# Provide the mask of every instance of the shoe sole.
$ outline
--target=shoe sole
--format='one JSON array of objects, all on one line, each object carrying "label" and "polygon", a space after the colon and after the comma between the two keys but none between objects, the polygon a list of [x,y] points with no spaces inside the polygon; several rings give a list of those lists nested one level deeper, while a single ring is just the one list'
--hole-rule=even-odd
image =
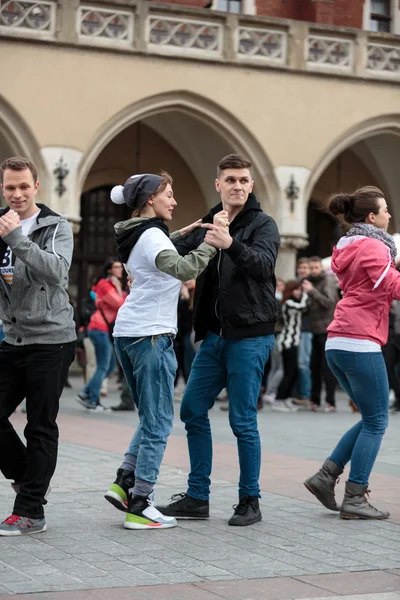
[{"label": "shoe sole", "polygon": [[306,480],[307,481],[303,482],[304,485],[309,492],[314,495],[321,504],[326,508],[334,512],[338,512],[340,510],[338,506],[337,509],[332,508],[328,506],[322,501],[321,496],[317,490]]},{"label": "shoe sole", "polygon": [[228,521],[228,525],[233,526],[241,527],[245,526],[249,526],[261,521],[262,520],[262,516],[260,514],[260,516],[248,522],[244,523],[238,523],[232,522],[232,523]]},{"label": "shoe sole", "polygon": [[207,514],[203,515],[187,514],[168,514],[168,513],[165,509],[165,507],[160,507],[156,506],[157,510],[159,510],[164,516],[173,517],[176,519],[183,520],[202,520],[209,519],[211,515]]},{"label": "shoe sole", "polygon": [[104,498],[114,506],[114,507],[123,512],[127,512],[127,507],[124,502],[119,495],[114,492],[110,491],[104,495]]},{"label": "shoe sole", "polygon": [[126,523],[125,521],[124,526],[125,529],[134,530],[141,530],[146,529],[151,530],[164,529],[176,527],[177,525],[176,523],[170,524],[157,524],[157,523],[146,525],[147,524],[131,523]]},{"label": "shoe sole", "polygon": [[47,531],[47,525],[45,524],[42,529],[34,531],[25,531],[24,533],[19,530],[17,531],[12,531],[8,532],[0,531],[0,536],[8,537],[22,535],[31,535],[36,534]]},{"label": "shoe sole", "polygon": [[390,514],[386,516],[376,517],[367,517],[355,515],[347,514],[340,513],[339,516],[341,519],[348,520],[383,520],[389,518]]}]

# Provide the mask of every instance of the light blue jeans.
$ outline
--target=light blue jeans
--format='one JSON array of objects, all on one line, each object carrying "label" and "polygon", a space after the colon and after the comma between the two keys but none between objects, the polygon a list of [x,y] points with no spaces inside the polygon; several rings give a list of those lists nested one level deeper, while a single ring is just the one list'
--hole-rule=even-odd
[{"label": "light blue jeans", "polygon": [[363,353],[338,350],[327,350],[326,355],[328,365],[345,391],[358,408],[361,414],[361,420],[345,433],[329,458],[342,469],[351,460],[349,481],[362,485],[368,485],[369,477],[378,454],[383,436],[388,425],[389,389],[387,371],[382,352]]},{"label": "light blue jeans", "polygon": [[312,349],[312,332],[301,331],[300,344],[298,350],[298,376],[297,387],[300,398],[305,399],[310,399],[311,395],[311,374],[310,365]]},{"label": "light blue jeans", "polygon": [[225,340],[216,334],[208,332],[195,357],[181,405],[181,419],[185,424],[188,442],[191,469],[188,480],[188,495],[196,499],[208,500],[210,491],[210,477],[212,466],[212,441],[210,423],[208,414],[221,390],[227,386],[229,400],[229,422],[237,441],[240,468],[239,497],[250,496],[260,497],[259,478],[261,459],[261,447],[257,422],[257,402],[265,365],[274,346],[274,335],[236,340]]},{"label": "light blue jeans", "polygon": [[109,333],[101,330],[88,330],[88,335],[94,346],[96,358],[96,369],[92,377],[83,389],[84,393],[88,394],[88,402],[93,405],[95,405],[99,402],[99,398],[101,387],[105,378],[110,376],[114,371],[116,366],[116,362],[113,345],[111,344]]},{"label": "light blue jeans", "polygon": [[144,481],[152,484],[156,483],[168,438],[172,430],[174,413],[173,405],[174,382],[177,365],[173,344],[173,336],[165,335],[141,338],[115,337],[115,347],[118,359],[123,369],[126,380],[138,409],[139,423],[126,452],[136,457],[136,463],[135,476],[137,480]]}]

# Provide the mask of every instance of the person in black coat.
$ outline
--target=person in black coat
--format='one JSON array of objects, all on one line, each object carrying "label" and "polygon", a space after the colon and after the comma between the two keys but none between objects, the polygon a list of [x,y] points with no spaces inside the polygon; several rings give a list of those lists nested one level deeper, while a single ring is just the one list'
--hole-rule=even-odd
[{"label": "person in black coat", "polygon": [[202,227],[175,243],[180,254],[186,254],[198,246],[203,239],[219,249],[217,255],[197,279],[194,300],[193,321],[196,341],[203,340],[194,360],[181,406],[181,418],[186,427],[191,465],[187,492],[174,497],[169,505],[160,508],[163,514],[183,518],[207,518],[209,514],[209,493],[212,462],[212,442],[208,412],[221,390],[226,387],[229,395],[229,419],[232,430],[237,439],[240,469],[239,501],[229,525],[249,525],[261,520],[259,479],[261,452],[257,423],[257,404],[264,368],[274,344],[274,333],[277,310],[275,295],[276,282],[274,272],[280,240],[276,224],[272,218],[264,213],[252,191],[254,183],[251,172],[252,165],[249,159],[240,155],[230,155],[220,160],[215,184],[222,201],[203,220]]}]

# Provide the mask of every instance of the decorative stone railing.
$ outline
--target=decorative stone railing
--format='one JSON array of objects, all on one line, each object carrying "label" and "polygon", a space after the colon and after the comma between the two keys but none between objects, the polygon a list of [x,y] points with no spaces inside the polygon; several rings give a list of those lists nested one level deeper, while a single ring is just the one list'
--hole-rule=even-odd
[{"label": "decorative stone railing", "polygon": [[212,21],[194,20],[154,15],[151,14],[148,18],[148,26],[146,40],[150,51],[182,55],[183,51],[187,55],[203,57],[209,56],[218,57],[222,57],[222,48],[223,30],[221,25]]},{"label": "decorative stone railing", "polygon": [[79,38],[82,43],[107,44],[116,44],[131,47],[133,42],[134,22],[134,16],[132,11],[116,11],[104,8],[83,5],[79,7],[77,19],[78,23]]},{"label": "decorative stone railing", "polygon": [[353,53],[354,43],[352,40],[348,40],[320,35],[316,35],[312,33],[308,36],[307,49],[307,66],[314,68],[321,68],[338,69],[348,71],[352,71],[353,67]]},{"label": "decorative stone railing", "polygon": [[236,51],[238,59],[260,59],[267,62],[271,62],[282,65],[286,64],[287,54],[287,33],[278,30],[261,28],[239,26],[238,30]]},{"label": "decorative stone railing", "polygon": [[221,12],[161,3],[131,0],[0,0],[0,36],[41,40],[54,43],[111,48],[116,51],[171,56],[208,61],[243,64],[256,68],[275,68],[300,71],[309,71],[353,77],[400,79],[400,40],[395,36],[289,20]]},{"label": "decorative stone railing", "polygon": [[42,0],[38,2],[30,0],[0,0],[0,34],[6,35],[10,34],[25,35],[38,37],[55,38],[56,16],[57,6],[55,2]]},{"label": "decorative stone railing", "polygon": [[370,73],[374,74],[378,74],[382,76],[400,77],[400,45],[393,46],[384,44],[372,43],[368,43],[367,50],[367,68]]}]

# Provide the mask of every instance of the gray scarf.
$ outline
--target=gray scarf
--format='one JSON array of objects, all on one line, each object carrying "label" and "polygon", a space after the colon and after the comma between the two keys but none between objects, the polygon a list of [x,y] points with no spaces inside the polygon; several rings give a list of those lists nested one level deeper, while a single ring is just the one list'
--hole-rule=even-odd
[{"label": "gray scarf", "polygon": [[377,239],[381,241],[389,248],[393,263],[395,263],[397,253],[397,249],[395,243],[394,238],[383,229],[374,226],[370,224],[365,223],[354,223],[351,228],[346,234],[346,236],[353,236],[360,235],[368,237]]}]

